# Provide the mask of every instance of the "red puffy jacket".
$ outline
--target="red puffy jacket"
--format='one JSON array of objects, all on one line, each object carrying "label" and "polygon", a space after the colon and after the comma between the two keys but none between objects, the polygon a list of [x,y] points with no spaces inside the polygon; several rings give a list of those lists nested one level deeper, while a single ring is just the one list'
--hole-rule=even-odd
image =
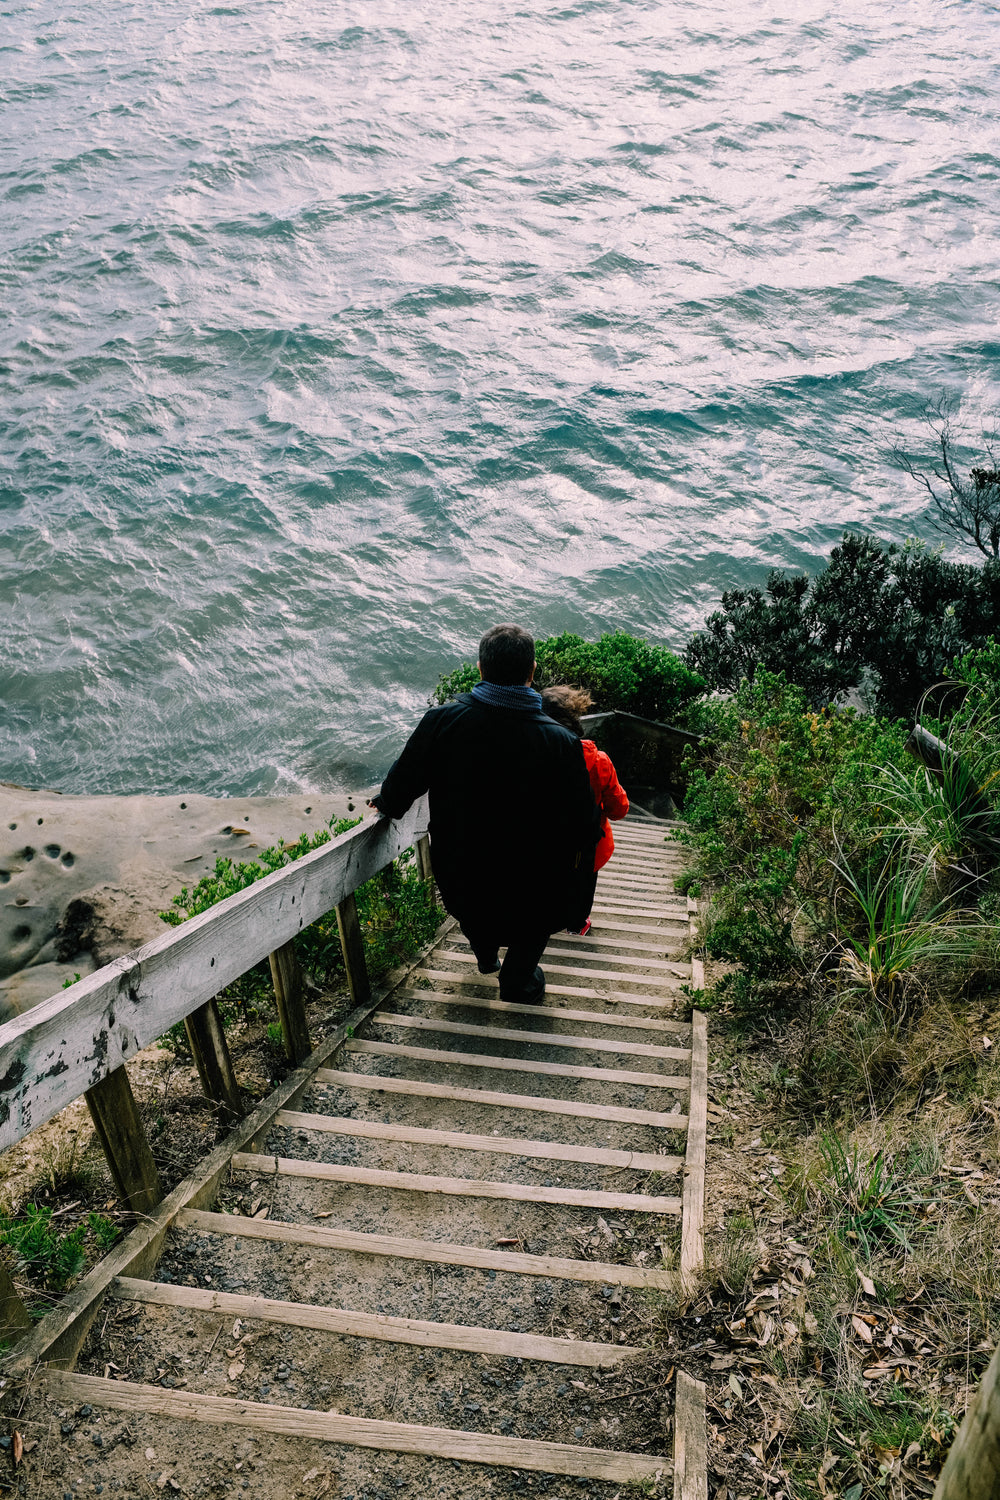
[{"label": "red puffy jacket", "polygon": [[625,817],[629,810],[628,798],[618,780],[614,765],[606,753],[598,749],[594,742],[583,738],[581,743],[595,801],[602,814],[602,833],[595,852],[594,871],[600,870],[610,859],[615,847],[608,819],[617,820]]}]

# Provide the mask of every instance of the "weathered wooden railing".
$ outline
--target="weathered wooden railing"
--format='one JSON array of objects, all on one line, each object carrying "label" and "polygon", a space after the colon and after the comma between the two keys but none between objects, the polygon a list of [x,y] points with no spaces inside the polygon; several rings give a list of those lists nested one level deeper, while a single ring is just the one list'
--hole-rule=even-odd
[{"label": "weathered wooden railing", "polygon": [[[129,1058],[183,1020],[204,1091],[217,1103],[224,1118],[237,1119],[244,1110],[215,997],[229,984],[269,955],[285,1047],[291,1062],[300,1064],[311,1048],[301,977],[291,944],[297,933],[335,908],[350,990],[356,1006],[367,999],[370,989],[355,901],[356,889],[416,842],[422,874],[430,874],[425,798],[402,821],[370,818],[352,830],[62,991],[42,1004],[0,1026],[0,1150],[6,1149],[84,1095],[121,1197],[131,1211],[147,1214],[164,1197],[124,1065]],[[0,1304],[8,1288],[0,1281]]]}]

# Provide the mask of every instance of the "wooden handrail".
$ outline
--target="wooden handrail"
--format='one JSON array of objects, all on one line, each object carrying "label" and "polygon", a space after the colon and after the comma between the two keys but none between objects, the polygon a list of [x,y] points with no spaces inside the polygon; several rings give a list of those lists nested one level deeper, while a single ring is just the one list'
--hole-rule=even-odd
[{"label": "wooden handrail", "polygon": [[420,800],[403,819],[367,818],[361,825],[110,964],[0,1027],[0,1150],[7,1149],[84,1094],[89,1094],[142,1048],[191,1015],[242,974],[295,937],[297,933],[350,897],[359,887],[421,837],[427,827],[427,799]]}]

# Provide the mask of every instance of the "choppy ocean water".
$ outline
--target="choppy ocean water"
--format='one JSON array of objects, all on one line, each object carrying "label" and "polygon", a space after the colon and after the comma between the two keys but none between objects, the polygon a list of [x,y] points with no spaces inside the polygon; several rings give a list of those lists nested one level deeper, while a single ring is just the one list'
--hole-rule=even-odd
[{"label": "choppy ocean water", "polygon": [[947,395],[974,421],[999,403],[1000,10],[980,0],[721,5],[704,0],[583,0],[575,4],[259,1],[193,8],[170,0],[0,5],[0,778],[73,791],[261,791],[354,786],[381,774],[435,682],[496,618],[515,617],[539,633],[625,628],[680,647],[727,586],[761,581],[770,566],[816,567],[846,525],[895,539],[928,532],[922,496],[890,466],[893,436],[917,442],[923,403]]}]

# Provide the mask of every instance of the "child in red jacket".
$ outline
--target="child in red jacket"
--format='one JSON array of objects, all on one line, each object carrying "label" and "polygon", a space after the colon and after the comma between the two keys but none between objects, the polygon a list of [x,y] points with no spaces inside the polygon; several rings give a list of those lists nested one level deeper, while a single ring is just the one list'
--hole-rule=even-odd
[{"label": "child in red jacket", "polygon": [[609,860],[615,848],[609,821],[623,819],[629,810],[628,798],[620,784],[611,758],[585,737],[580,717],[592,706],[593,699],[585,690],[568,686],[556,686],[542,690],[544,712],[580,736],[595,801],[602,814],[602,833],[596,848],[593,869],[582,876],[574,898],[574,911],[568,931],[584,936],[591,928],[590,914],[596,889],[597,873]]}]

